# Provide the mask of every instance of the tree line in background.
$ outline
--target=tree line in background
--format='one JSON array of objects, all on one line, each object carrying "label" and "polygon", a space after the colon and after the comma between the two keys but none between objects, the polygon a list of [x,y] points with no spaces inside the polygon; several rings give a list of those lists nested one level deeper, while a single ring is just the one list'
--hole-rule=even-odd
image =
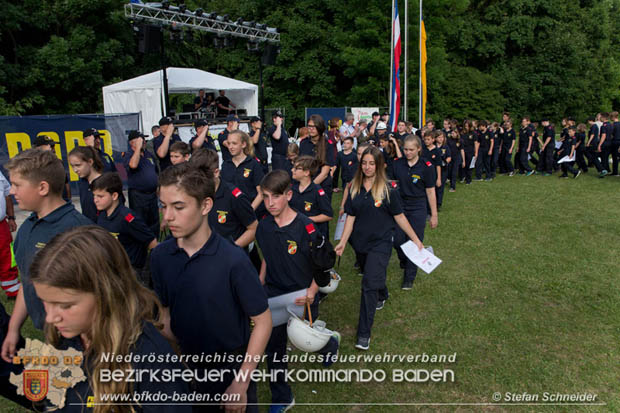
[{"label": "tree line in background", "polygon": [[[581,119],[600,111],[620,108],[620,0],[425,0],[424,16],[428,39],[428,98],[427,117],[484,118],[497,120],[505,109],[516,115],[529,115],[533,118],[572,116]],[[18,115],[103,112],[102,86],[160,69],[159,54],[138,54],[136,35],[123,10],[124,0],[0,0],[0,115]],[[267,107],[284,107],[289,118],[304,119],[304,107],[388,106],[389,86],[391,7],[388,0],[236,0],[188,1],[189,11],[201,7],[205,10],[265,23],[281,31],[281,50],[276,65],[264,69],[265,103]],[[243,40],[233,40],[234,47],[219,49],[213,48],[213,35],[186,32],[183,40],[174,41],[166,34],[166,58],[169,66],[192,67],[259,84],[259,55],[248,53]],[[409,3],[409,120],[418,120],[418,2]],[[404,1],[400,0],[401,30],[404,36]]]}]

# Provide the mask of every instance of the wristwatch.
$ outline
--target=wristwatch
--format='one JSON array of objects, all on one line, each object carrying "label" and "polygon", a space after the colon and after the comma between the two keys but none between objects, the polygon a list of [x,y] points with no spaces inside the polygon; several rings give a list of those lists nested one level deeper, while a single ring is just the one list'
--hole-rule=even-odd
[{"label": "wristwatch", "polygon": [[7,216],[7,219],[10,220],[15,220],[15,216]]}]

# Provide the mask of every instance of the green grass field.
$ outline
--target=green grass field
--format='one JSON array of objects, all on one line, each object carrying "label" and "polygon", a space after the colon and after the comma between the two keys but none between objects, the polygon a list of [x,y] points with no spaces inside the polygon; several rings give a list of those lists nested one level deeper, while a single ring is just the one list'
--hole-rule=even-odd
[{"label": "green grass field", "polygon": [[[456,193],[446,193],[438,229],[426,231],[425,245],[432,245],[443,263],[432,275],[419,273],[412,291],[400,291],[401,273],[396,255],[392,254],[388,275],[390,297],[384,309],[376,314],[370,351],[365,353],[354,349],[361,279],[352,268],[353,254],[348,247],[338,270],[343,279],[337,291],[321,304],[321,318],[327,321],[327,327],[342,332],[341,354],[456,354],[456,363],[336,363],[331,369],[384,369],[387,374],[386,381],[362,383],[296,383],[292,385],[297,404],[324,403],[342,404],[333,406],[298,406],[294,411],[364,412],[369,411],[392,412],[426,410],[467,411],[620,411],[620,279],[620,178],[610,177],[600,180],[591,172],[576,180],[537,176],[499,177],[492,182],[476,182],[468,186],[458,184]],[[481,403],[493,403],[494,392],[500,392],[503,401],[506,392],[538,394],[540,403],[544,393],[593,393],[602,405],[578,406],[551,406],[471,405]],[[393,369],[436,369],[453,369],[456,380],[445,383],[393,383],[390,377]],[[408,406],[366,405],[389,403],[454,404],[443,406]],[[259,384],[259,401],[265,403],[270,401],[268,386]],[[8,402],[0,400],[0,412],[21,412]],[[24,331],[25,336],[41,338],[29,321]],[[321,365],[294,363],[291,368],[321,369]],[[338,205],[340,194],[334,194],[334,206]],[[13,307],[3,299],[8,311]]]}]

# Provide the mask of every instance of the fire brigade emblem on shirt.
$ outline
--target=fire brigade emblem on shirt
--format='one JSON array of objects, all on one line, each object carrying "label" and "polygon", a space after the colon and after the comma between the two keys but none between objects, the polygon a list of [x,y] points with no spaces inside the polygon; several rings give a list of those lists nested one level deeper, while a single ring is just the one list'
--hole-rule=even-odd
[{"label": "fire brigade emblem on shirt", "polygon": [[291,240],[287,241],[289,245],[288,246],[288,252],[290,255],[294,255],[297,251],[297,245],[295,241],[289,241]]}]

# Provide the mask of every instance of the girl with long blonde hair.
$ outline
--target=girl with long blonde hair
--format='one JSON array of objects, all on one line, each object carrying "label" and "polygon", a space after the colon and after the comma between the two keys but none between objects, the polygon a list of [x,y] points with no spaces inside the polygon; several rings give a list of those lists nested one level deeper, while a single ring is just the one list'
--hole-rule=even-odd
[{"label": "girl with long blonde hair", "polygon": [[363,274],[360,310],[357,332],[357,341],[356,348],[368,351],[372,326],[376,310],[382,309],[388,297],[388,290],[386,284],[387,268],[391,254],[393,237],[396,223],[421,250],[423,246],[403,213],[400,197],[396,189],[396,184],[389,185],[386,178],[383,153],[372,145],[364,150],[357,170],[350,187],[350,195],[345,204],[346,220],[341,240],[335,249],[337,255],[342,255],[350,237]]},{"label": "girl with long blonde hair", "polygon": [[[63,411],[79,412],[85,409],[85,404],[93,395],[94,405],[91,410],[95,413],[114,412],[190,412],[192,407],[179,405],[171,406],[155,406],[141,403],[118,405],[105,404],[105,395],[122,394],[130,395],[136,392],[165,393],[169,395],[187,393],[189,387],[184,383],[142,381],[131,384],[128,380],[100,380],[101,372],[119,370],[126,372],[130,369],[182,369],[180,363],[165,363],[157,358],[173,355],[173,349],[160,332],[162,326],[157,317],[162,314],[161,306],[155,294],[140,284],[135,275],[129,259],[122,246],[109,232],[99,226],[83,226],[59,234],[36,255],[31,266],[31,279],[37,294],[44,304],[46,315],[44,330],[47,342],[59,349],[73,348],[83,352],[82,367],[87,379],[68,389]],[[109,355],[123,356],[131,355],[155,355],[155,363],[147,359],[130,362]]]}]

